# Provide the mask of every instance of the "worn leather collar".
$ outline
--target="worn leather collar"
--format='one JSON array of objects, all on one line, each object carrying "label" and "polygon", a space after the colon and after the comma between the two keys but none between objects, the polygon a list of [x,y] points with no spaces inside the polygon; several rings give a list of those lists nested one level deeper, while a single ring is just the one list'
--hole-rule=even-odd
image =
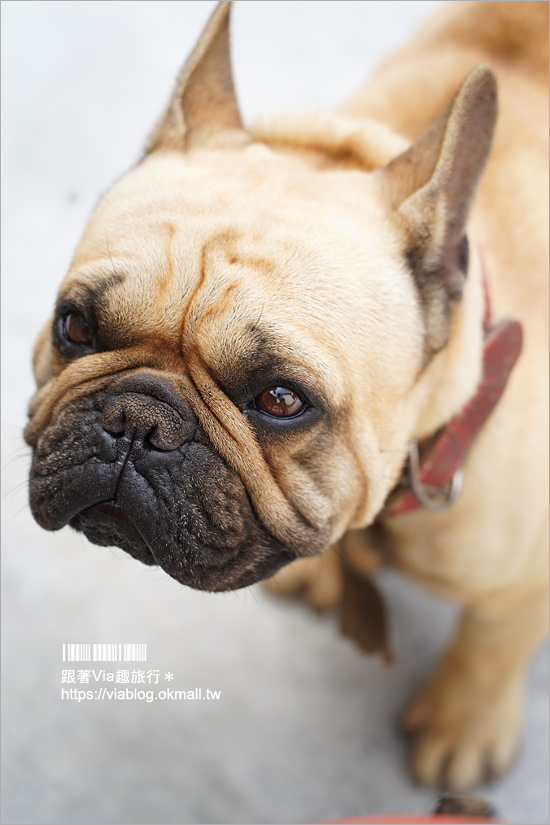
[{"label": "worn leather collar", "polygon": [[431,438],[419,444],[415,441],[411,446],[410,453],[402,478],[388,498],[380,517],[384,518],[399,515],[421,507],[437,512],[447,509],[458,497],[462,484],[463,465],[471,445],[501,397],[513,368],[521,352],[523,337],[522,325],[517,319],[507,319],[492,327],[491,304],[487,268],[483,252],[479,250],[485,300],[485,310],[483,324],[484,342],[482,377],[475,394],[455,417]]}]

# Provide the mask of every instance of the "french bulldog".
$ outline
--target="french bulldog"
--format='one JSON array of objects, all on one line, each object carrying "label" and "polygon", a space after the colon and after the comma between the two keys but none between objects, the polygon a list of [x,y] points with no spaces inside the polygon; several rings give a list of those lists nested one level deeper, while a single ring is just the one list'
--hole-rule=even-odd
[{"label": "french bulldog", "polygon": [[548,242],[548,4],[539,2],[462,2],[443,7],[411,43],[385,62],[368,87],[336,111],[288,115],[246,129],[241,120],[233,86],[229,47],[230,2],[220,2],[181,73],[168,106],[154,129],[142,159],[109,190],[92,214],[58,294],[55,310],[37,340],[33,361],[37,385],[25,434],[33,453],[29,499],[35,520],[48,531],[70,525],[96,544],[121,547],[141,562],[159,566],[184,585],[214,591],[243,587],[275,575],[279,592],[300,595],[317,608],[340,608],[343,630],[369,650],[369,621],[379,613],[369,576],[384,562],[465,607],[455,640],[404,716],[405,729],[416,735],[411,768],[420,781],[461,790],[509,766],[519,738],[525,667],[547,632]]}]

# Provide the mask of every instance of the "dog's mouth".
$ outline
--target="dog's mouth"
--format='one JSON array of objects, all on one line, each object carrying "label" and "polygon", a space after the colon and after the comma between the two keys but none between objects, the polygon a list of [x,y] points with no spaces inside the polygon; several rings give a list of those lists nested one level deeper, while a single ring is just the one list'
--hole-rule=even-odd
[{"label": "dog's mouth", "polygon": [[[278,568],[295,558],[296,554],[281,544],[257,522],[250,508],[246,495],[233,478],[230,501],[225,501],[228,488],[216,490],[215,484],[203,485],[187,474],[185,464],[171,466],[167,479],[181,471],[180,481],[188,495],[181,495],[181,487],[171,489],[147,473],[148,481],[137,470],[133,461],[126,463],[124,475],[112,486],[108,497],[92,503],[88,494],[82,493],[81,508],[67,520],[69,525],[86,536],[94,544],[105,547],[119,547],[137,560],[150,566],[159,566],[181,583],[199,589],[214,591],[227,590],[248,586],[275,573]],[[49,495],[48,517],[54,515],[56,520],[49,529],[63,527],[62,512],[67,505],[66,495]],[[94,490],[93,474],[96,467],[91,465],[85,489]],[[31,482],[31,492],[39,482],[35,477]],[[55,489],[46,482],[47,489],[53,493]]]},{"label": "dog's mouth", "polygon": [[[208,559],[196,558],[190,563],[182,564],[180,555],[187,556],[189,548],[176,548],[169,542],[160,545],[158,536],[155,541],[148,542],[135,524],[136,519],[128,515],[123,507],[113,498],[85,508],[70,520],[70,526],[83,533],[93,543],[100,546],[119,547],[141,562],[151,566],[158,565],[180,582],[199,589],[224,590],[248,586],[274,573],[282,565],[292,560],[295,556],[272,539],[270,548],[261,545],[245,547],[229,553],[220,546],[215,558],[211,554]],[[257,551],[260,558],[254,558]]]},{"label": "dog's mouth", "polygon": [[107,501],[101,503],[97,505],[98,511],[109,515],[118,520],[127,522],[128,520],[126,515],[120,506],[114,501]]},{"label": "dog's mouth", "polygon": [[158,563],[146,542],[122,508],[115,500],[108,500],[86,508],[71,519],[70,524],[73,528],[84,533],[90,541],[101,546],[117,546],[124,550],[138,560],[149,565],[157,565]]}]

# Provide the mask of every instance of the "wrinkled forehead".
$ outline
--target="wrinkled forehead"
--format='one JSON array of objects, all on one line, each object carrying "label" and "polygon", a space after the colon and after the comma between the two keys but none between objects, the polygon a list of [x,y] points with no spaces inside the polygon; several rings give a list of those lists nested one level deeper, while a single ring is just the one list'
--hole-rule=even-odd
[{"label": "wrinkled forehead", "polygon": [[154,153],[118,182],[99,204],[77,249],[70,270],[60,292],[60,300],[92,300],[100,324],[109,324],[108,348],[116,348],[163,335],[183,352],[197,344],[205,351],[238,350],[261,331],[291,354],[294,349],[303,355],[307,336],[315,363],[338,357],[349,348],[354,323],[342,326],[341,315],[358,316],[359,327],[369,322],[360,312],[369,305],[371,318],[383,317],[390,308],[391,281],[403,279],[397,245],[363,173],[320,174],[293,156],[279,155],[260,143],[237,152]]},{"label": "wrinkled forehead", "polygon": [[206,310],[208,301],[241,282],[237,273],[246,273],[246,283],[290,305],[298,295],[301,302],[313,279],[318,290],[329,284],[332,296],[338,291],[342,272],[357,255],[359,247],[368,251],[362,274],[365,280],[378,272],[377,254],[383,244],[385,261],[395,243],[362,173],[321,174],[294,156],[278,154],[259,142],[243,150],[231,152],[197,151],[189,155],[172,152],[155,152],[115,184],[99,204],[76,251],[62,294],[76,283],[97,283],[108,278],[112,286],[112,294],[142,330],[150,321],[157,329],[160,316],[165,327],[190,297]]},{"label": "wrinkled forehead", "polygon": [[275,246],[273,228],[282,225],[284,213],[273,191],[273,185],[267,185],[259,158],[243,157],[245,153],[194,153],[190,158],[182,153],[168,152],[151,155],[114,185],[97,207],[76,251],[66,284],[77,279],[96,281],[101,274],[123,273],[130,288],[119,292],[133,293],[134,298],[150,299],[157,293],[162,294],[164,301],[180,301],[184,292],[194,288],[201,277],[203,265],[219,277],[225,264],[236,264],[247,252],[253,257],[264,255],[268,244]]}]

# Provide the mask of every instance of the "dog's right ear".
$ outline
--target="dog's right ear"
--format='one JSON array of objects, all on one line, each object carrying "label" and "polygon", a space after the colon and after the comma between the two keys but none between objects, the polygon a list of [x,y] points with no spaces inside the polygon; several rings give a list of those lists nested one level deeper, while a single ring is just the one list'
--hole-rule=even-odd
[{"label": "dog's right ear", "polygon": [[415,143],[380,172],[380,179],[389,214],[403,235],[407,260],[417,283],[425,318],[427,351],[436,352],[447,342],[451,305],[460,300],[467,269],[467,241],[465,236],[468,213],[491,147],[497,113],[497,91],[495,75],[488,66],[480,65],[469,73],[448,108]]},{"label": "dog's right ear", "polygon": [[216,8],[192,53],[187,60],[178,78],[175,89],[167,109],[150,137],[147,148],[147,153],[159,150],[187,151],[193,148],[206,145],[220,138],[226,142],[239,145],[252,140],[243,128],[235,95],[230,58],[229,36],[230,0],[222,0]]}]

